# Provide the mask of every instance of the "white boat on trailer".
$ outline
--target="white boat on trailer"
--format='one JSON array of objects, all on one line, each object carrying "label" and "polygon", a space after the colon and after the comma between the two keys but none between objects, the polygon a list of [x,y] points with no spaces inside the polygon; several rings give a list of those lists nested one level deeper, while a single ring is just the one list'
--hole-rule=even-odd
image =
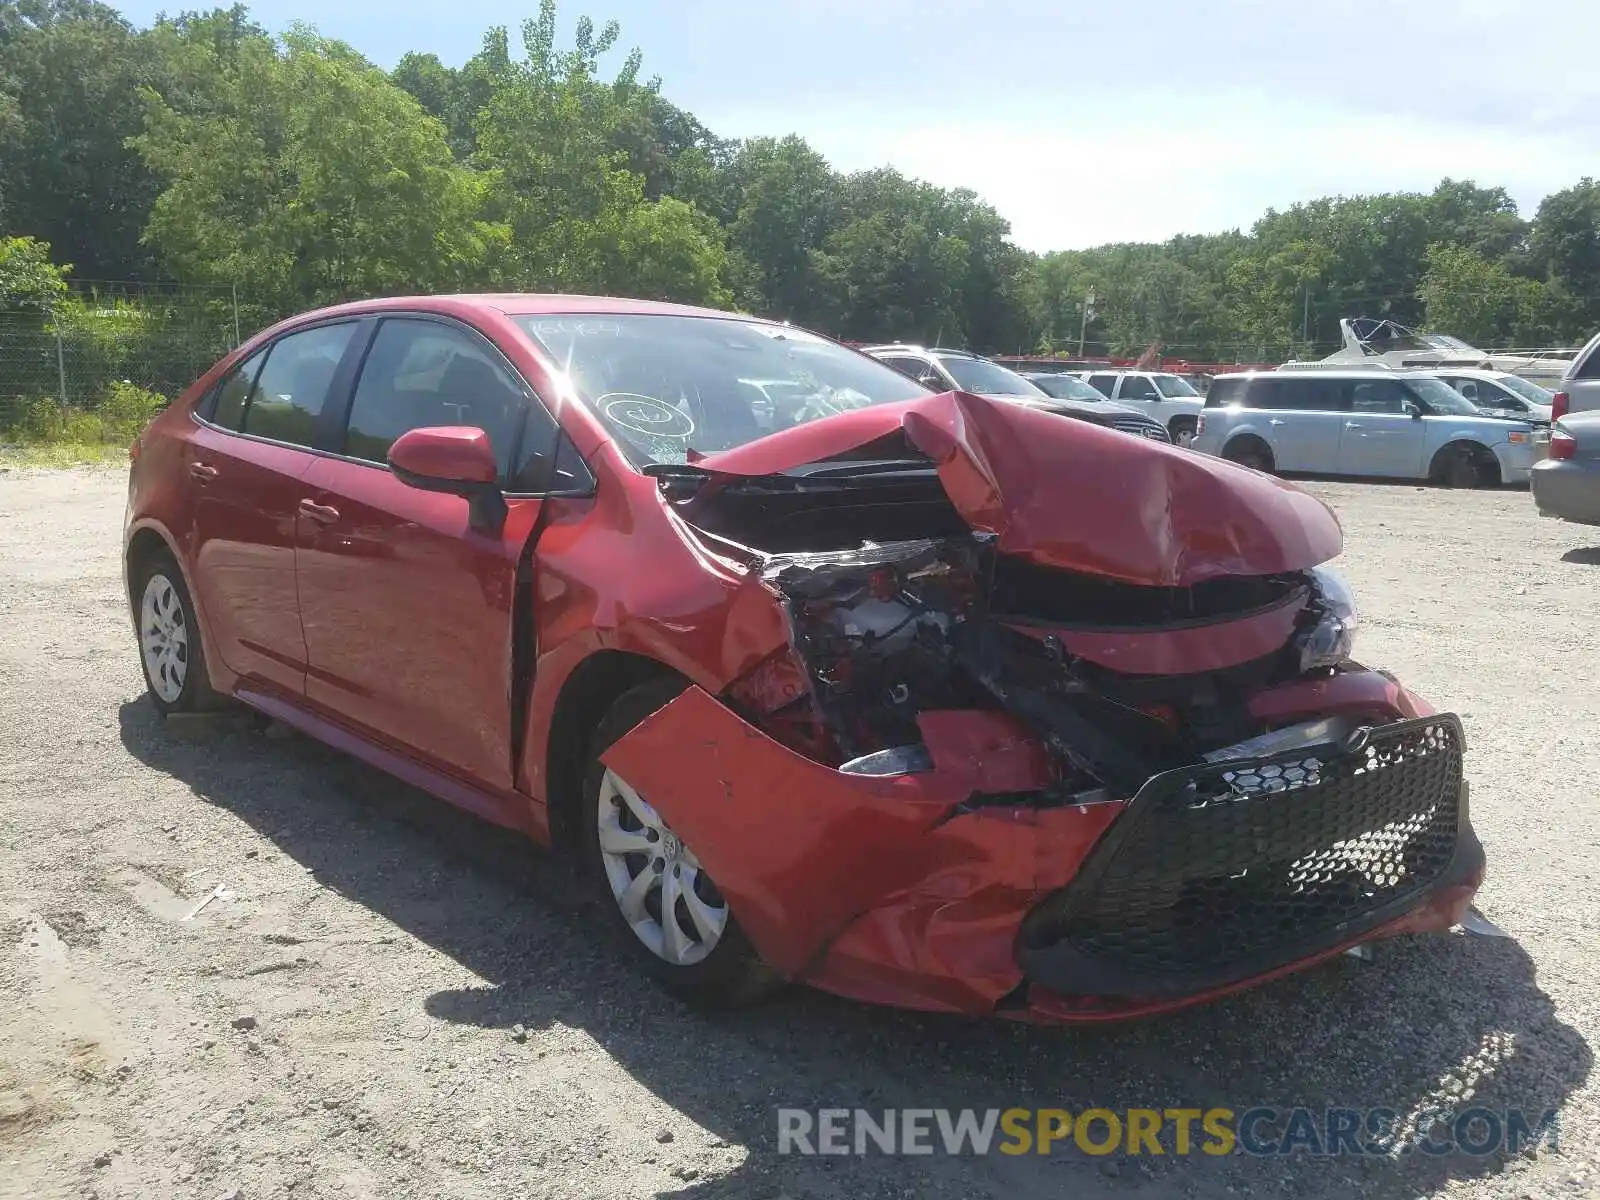
[{"label": "white boat on trailer", "polygon": [[1343,348],[1321,360],[1284,363],[1279,369],[1349,369],[1356,366],[1409,370],[1465,368],[1506,372],[1539,383],[1559,382],[1577,352],[1573,349],[1483,351],[1458,338],[1443,334],[1417,333],[1392,320],[1358,317],[1340,320]]}]

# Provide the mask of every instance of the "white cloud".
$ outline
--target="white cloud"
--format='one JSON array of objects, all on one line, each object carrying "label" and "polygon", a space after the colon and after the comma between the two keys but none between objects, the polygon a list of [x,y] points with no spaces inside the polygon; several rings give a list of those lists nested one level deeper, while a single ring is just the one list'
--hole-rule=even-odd
[{"label": "white cloud", "polygon": [[1549,132],[1287,102],[1253,93],[1201,94],[1154,88],[1130,97],[1092,95],[1044,114],[1012,99],[978,116],[964,104],[856,113],[820,109],[807,113],[707,113],[708,125],[732,136],[791,129],[803,135],[841,171],[891,164],[903,172],[946,187],[971,187],[1010,221],[1019,246],[1042,251],[1249,227],[1266,209],[1329,195],[1401,190],[1430,190],[1443,178],[1470,179],[1483,186],[1506,186],[1527,216],[1546,193],[1576,181],[1587,150],[1575,137]]}]

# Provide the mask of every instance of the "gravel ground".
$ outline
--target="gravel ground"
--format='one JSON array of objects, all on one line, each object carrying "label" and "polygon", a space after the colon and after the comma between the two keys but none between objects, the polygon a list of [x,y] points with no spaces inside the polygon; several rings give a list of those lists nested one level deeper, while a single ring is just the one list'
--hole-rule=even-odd
[{"label": "gravel ground", "polygon": [[[1595,620],[1600,533],[1537,519],[1526,492],[1451,493],[1404,486],[1311,485],[1340,509],[1365,622],[1358,650],[1466,719],[1475,820],[1491,860],[1479,907],[1511,936],[1410,938],[1194,1012],[1117,1029],[1052,1030],[879,1011],[799,990],[745,1013],[709,1019],[686,1010],[620,967],[594,911],[576,899],[561,865],[338,754],[243,718],[186,730],[162,724],[144,698],[116,565],[124,477],[111,471],[0,474],[0,1156],[0,1197],[730,1197],[773,1198],[1201,1196],[1583,1196],[1597,1193],[1593,1042],[1600,1030],[1600,832],[1593,781],[1600,776],[1600,637]],[[775,1107],[1381,1106],[1407,1113],[1469,1088],[1489,1108],[1561,1109],[1561,1150],[1504,1159],[1109,1158],[804,1158],[777,1155]]]}]

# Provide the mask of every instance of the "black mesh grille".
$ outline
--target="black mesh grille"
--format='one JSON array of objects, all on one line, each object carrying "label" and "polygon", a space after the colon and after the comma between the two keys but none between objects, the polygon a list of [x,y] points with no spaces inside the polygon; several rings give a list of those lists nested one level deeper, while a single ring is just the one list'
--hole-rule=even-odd
[{"label": "black mesh grille", "polygon": [[1111,423],[1113,428],[1123,432],[1159,441],[1170,443],[1171,439],[1165,428],[1157,422],[1151,421],[1132,415],[1113,417]]},{"label": "black mesh grille", "polygon": [[1099,977],[1151,981],[1151,989],[1163,991],[1239,978],[1306,955],[1360,931],[1363,920],[1438,881],[1454,856],[1461,817],[1462,739],[1459,721],[1447,715],[1376,728],[1363,748],[1354,750],[1325,745],[1263,759],[1218,763],[1158,776],[1147,784],[1089,858],[1073,883],[1040,903],[1023,924],[1018,950],[1026,969],[1030,951],[1062,948]]}]

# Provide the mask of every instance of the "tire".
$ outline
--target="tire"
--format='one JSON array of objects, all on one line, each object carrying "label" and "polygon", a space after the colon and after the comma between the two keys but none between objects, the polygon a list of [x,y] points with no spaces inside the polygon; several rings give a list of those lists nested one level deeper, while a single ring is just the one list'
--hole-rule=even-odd
[{"label": "tire", "polygon": [[1435,481],[1448,488],[1476,488],[1484,485],[1486,473],[1479,454],[1473,447],[1466,445],[1447,446],[1435,460],[1432,473]]},{"label": "tire", "polygon": [[141,666],[152,703],[162,714],[206,712],[219,707],[219,699],[209,683],[199,622],[182,574],[171,555],[163,552],[147,557],[134,573],[131,599],[138,635]]},{"label": "tire", "polygon": [[1273,462],[1271,454],[1264,444],[1253,438],[1242,438],[1228,444],[1224,449],[1223,457],[1231,462],[1266,473],[1271,473],[1273,469]]},{"label": "tire", "polygon": [[[582,831],[583,869],[617,936],[636,965],[673,995],[704,1008],[728,1008],[754,1002],[783,984],[780,975],[759,958],[705,869],[642,796],[600,761],[600,754],[683,689],[680,681],[659,681],[628,690],[611,706],[595,731],[584,779]],[[671,926],[662,919],[662,900],[669,891],[677,893]],[[625,896],[639,887],[630,915]],[[637,851],[619,852],[637,839]],[[602,827],[611,835],[602,847]]]}]

